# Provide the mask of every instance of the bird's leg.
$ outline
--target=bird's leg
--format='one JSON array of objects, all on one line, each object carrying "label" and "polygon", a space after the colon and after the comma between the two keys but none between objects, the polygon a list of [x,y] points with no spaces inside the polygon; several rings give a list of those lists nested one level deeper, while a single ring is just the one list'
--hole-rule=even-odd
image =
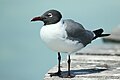
[{"label": "bird's leg", "polygon": [[51,77],[54,76],[60,76],[61,75],[61,71],[60,67],[61,57],[60,52],[58,52],[58,72],[54,73],[49,73]]},{"label": "bird's leg", "polygon": [[67,60],[68,64],[68,73],[62,76],[64,78],[72,78],[76,76],[72,74],[70,72],[70,64],[71,62],[70,55],[68,55],[68,62]]},{"label": "bird's leg", "polygon": [[70,64],[71,62],[70,55],[68,55],[68,76],[70,76]]},{"label": "bird's leg", "polygon": [[59,51],[58,54],[58,73],[61,73],[60,64],[61,60],[61,56]]}]

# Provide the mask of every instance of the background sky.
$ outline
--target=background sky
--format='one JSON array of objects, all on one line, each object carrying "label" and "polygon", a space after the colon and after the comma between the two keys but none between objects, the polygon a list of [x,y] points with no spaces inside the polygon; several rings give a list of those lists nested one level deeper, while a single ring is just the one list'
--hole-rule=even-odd
[{"label": "background sky", "polygon": [[[104,28],[105,32],[110,33],[114,28],[120,24],[120,0],[76,0],[72,1],[68,0],[0,0],[0,80],[42,80],[43,78],[45,73],[57,63],[57,54],[46,47],[44,43],[41,40],[39,36],[39,31],[43,24],[42,22],[31,23],[30,21],[33,17],[38,16],[42,14],[46,11],[50,9],[56,9],[60,11],[63,15],[64,20],[65,19],[72,19],[76,21],[81,23],[86,29],[93,30],[100,28]],[[96,45],[101,44],[101,40],[97,40],[88,46],[92,45]],[[63,53],[63,59],[67,58],[66,57]]]}]

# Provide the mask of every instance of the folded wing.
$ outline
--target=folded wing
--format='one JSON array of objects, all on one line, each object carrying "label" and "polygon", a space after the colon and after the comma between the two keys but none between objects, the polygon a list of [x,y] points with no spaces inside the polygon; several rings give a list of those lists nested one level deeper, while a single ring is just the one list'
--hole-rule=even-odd
[{"label": "folded wing", "polygon": [[74,41],[78,41],[78,42],[83,44],[85,46],[90,43],[91,43],[92,40],[94,36],[93,32],[86,30],[85,29],[81,24],[74,21],[70,19],[66,19],[68,20],[64,20],[64,24],[66,28],[65,29],[67,33],[67,39],[73,40]]}]

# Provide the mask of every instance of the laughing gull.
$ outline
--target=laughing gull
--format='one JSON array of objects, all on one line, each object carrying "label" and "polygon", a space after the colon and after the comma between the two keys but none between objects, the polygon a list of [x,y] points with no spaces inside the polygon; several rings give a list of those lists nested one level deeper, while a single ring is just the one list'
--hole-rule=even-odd
[{"label": "laughing gull", "polygon": [[43,21],[44,23],[43,27],[41,28],[40,33],[41,38],[49,48],[57,52],[58,52],[58,72],[54,73],[51,73],[50,76],[61,76],[61,71],[60,67],[61,57],[60,53],[62,52],[63,53],[68,53],[68,74],[65,76],[63,77],[70,78],[75,76],[71,74],[70,73],[70,65],[71,61],[70,58],[70,54],[74,53],[83,48],[88,44],[95,39],[99,37],[109,36],[111,34],[101,34],[103,33],[103,29],[99,29],[92,31],[86,30],[80,23],[73,21],[75,20],[69,19],[63,20],[62,17],[61,13],[59,11],[55,10],[51,10],[47,11],[42,15],[38,17],[33,18],[31,21]]}]

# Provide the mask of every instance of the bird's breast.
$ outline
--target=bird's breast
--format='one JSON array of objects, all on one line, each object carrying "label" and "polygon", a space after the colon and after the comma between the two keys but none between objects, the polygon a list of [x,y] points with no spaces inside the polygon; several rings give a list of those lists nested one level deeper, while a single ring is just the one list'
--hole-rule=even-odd
[{"label": "bird's breast", "polygon": [[64,42],[66,35],[64,28],[64,26],[62,24],[58,23],[56,24],[43,26],[40,31],[40,35],[42,40],[45,42],[48,47],[52,49],[58,51],[56,50],[60,49],[61,46],[64,45]]},{"label": "bird's breast", "polygon": [[55,25],[51,26],[50,25],[48,26],[43,26],[40,31],[40,35],[42,40],[46,43],[51,43],[56,41],[65,36],[64,32],[63,32],[62,28],[61,28],[58,26],[53,26]]}]

